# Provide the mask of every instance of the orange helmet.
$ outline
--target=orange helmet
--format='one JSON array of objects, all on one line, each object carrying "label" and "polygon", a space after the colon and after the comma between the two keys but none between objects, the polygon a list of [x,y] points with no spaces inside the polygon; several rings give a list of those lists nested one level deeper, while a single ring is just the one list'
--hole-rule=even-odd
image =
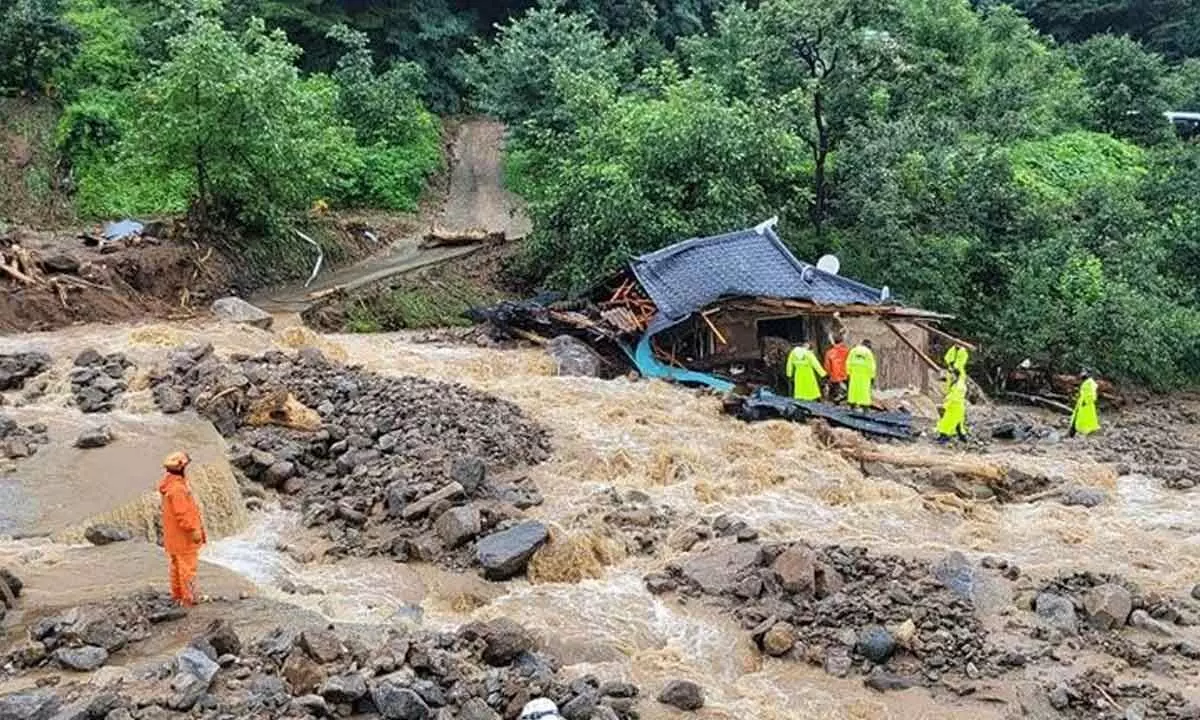
[{"label": "orange helmet", "polygon": [[169,454],[163,461],[163,467],[170,472],[182,472],[190,462],[190,458],[186,452],[180,451]]}]

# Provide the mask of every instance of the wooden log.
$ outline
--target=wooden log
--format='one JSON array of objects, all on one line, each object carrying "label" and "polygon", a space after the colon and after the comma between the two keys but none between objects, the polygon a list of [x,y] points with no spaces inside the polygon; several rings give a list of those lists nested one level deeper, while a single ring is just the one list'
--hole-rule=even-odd
[{"label": "wooden log", "polygon": [[1057,411],[1061,413],[1069,415],[1073,413],[1073,408],[1067,405],[1045,397],[1034,395],[1010,391],[1005,391],[1000,393],[1001,397],[1009,398],[1022,401],[1037,406]]},{"label": "wooden log", "polygon": [[939,372],[944,369],[906,337],[898,327],[890,321],[886,320],[882,320],[883,324],[887,327],[925,363],[932,369]]},{"label": "wooden log", "polygon": [[977,346],[954,336],[934,326],[921,322],[913,322],[914,325],[928,332],[973,351],[979,350]]},{"label": "wooden log", "polygon": [[405,506],[401,512],[402,519],[411,519],[426,514],[434,505],[443,500],[448,500],[463,495],[465,491],[463,486],[457,482],[452,482],[439,490],[415,501]]},{"label": "wooden log", "polygon": [[450,231],[433,228],[425,235],[420,245],[423,248],[464,246],[487,243],[505,243],[507,234],[503,231],[491,231],[480,229],[474,229],[462,231]]}]

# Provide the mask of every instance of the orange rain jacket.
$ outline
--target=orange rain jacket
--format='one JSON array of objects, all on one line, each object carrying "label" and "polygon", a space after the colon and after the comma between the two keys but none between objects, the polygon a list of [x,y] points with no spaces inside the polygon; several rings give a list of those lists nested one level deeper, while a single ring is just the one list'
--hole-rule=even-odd
[{"label": "orange rain jacket", "polygon": [[848,378],[847,367],[847,357],[849,353],[849,349],[844,343],[838,343],[827,349],[824,359],[825,370],[828,375],[829,381],[835,383],[839,383],[846,382]]},{"label": "orange rain jacket", "polygon": [[[162,497],[162,518],[164,549],[169,555],[195,553],[207,540],[197,503],[184,476],[168,472],[159,483],[158,489]],[[198,543],[192,538],[197,529],[201,535],[201,539]]]}]

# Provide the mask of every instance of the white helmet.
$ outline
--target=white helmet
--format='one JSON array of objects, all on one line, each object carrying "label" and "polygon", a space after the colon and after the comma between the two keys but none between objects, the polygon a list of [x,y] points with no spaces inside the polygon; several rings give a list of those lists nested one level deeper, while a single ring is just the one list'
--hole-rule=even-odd
[{"label": "white helmet", "polygon": [[525,705],[518,720],[562,720],[558,713],[558,709],[555,703],[547,698],[538,698],[531,701]]}]

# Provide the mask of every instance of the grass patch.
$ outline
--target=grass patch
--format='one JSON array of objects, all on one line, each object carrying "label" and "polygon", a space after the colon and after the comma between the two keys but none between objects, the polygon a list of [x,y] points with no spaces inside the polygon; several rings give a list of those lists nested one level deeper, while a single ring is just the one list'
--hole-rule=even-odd
[{"label": "grass patch", "polygon": [[355,333],[387,332],[408,329],[465,326],[472,324],[462,313],[472,306],[492,304],[502,299],[501,293],[460,280],[432,280],[409,287],[396,288],[354,301],[346,311],[346,330]]}]

